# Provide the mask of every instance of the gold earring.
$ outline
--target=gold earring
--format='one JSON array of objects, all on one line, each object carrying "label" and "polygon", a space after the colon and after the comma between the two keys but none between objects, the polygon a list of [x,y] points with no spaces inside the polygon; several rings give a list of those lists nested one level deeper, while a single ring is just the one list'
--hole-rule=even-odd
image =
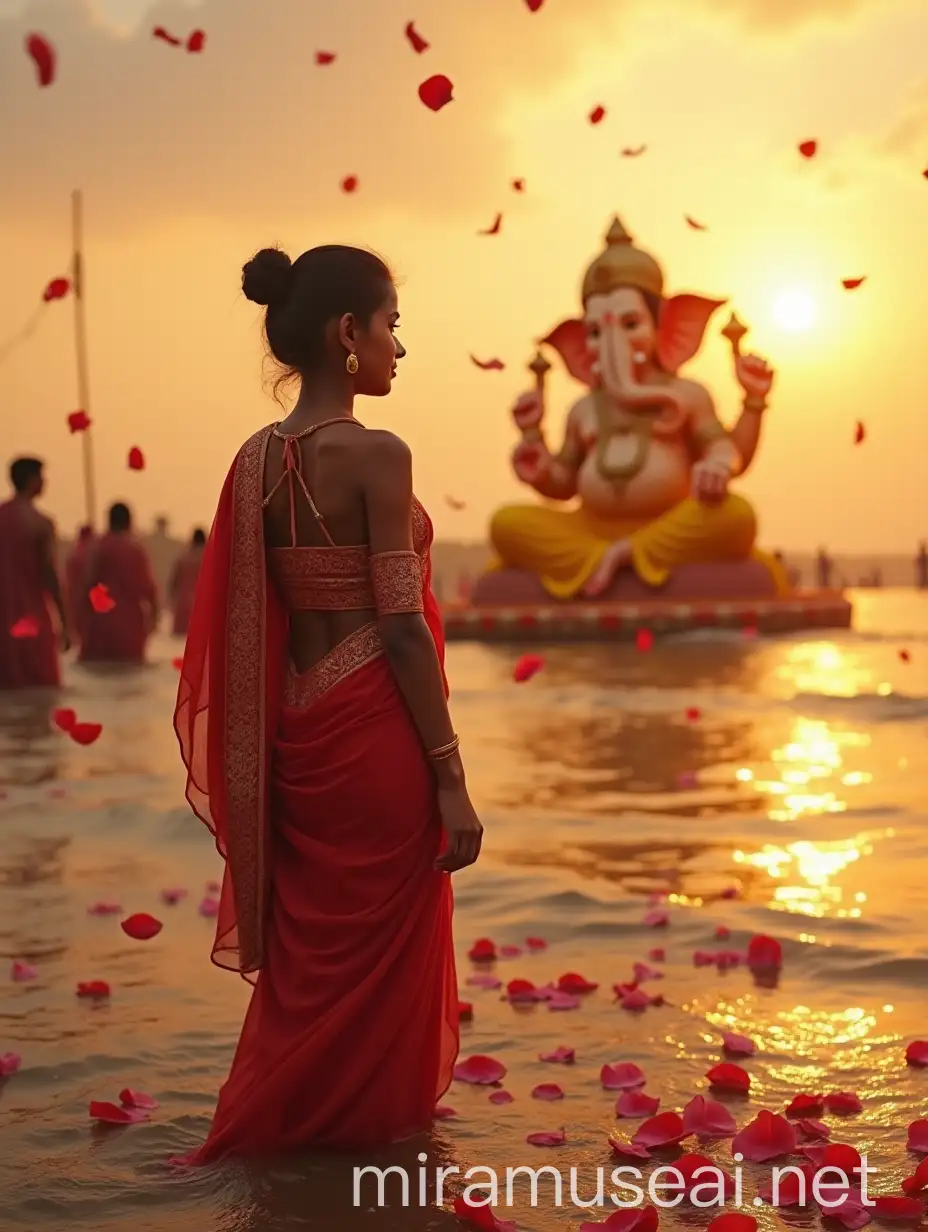
[{"label": "gold earring", "polygon": [[346,360],[346,369],[349,374],[353,375],[357,373],[359,368],[359,362],[357,356],[353,353],[349,353]]}]

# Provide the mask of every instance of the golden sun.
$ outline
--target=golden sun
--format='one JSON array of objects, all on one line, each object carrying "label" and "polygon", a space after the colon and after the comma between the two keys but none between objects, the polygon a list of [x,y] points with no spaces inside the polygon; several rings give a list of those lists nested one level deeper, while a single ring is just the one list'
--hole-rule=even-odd
[{"label": "golden sun", "polygon": [[773,302],[772,311],[773,319],[781,329],[794,333],[805,332],[814,326],[818,316],[816,302],[808,291],[800,287],[789,287],[779,292]]}]

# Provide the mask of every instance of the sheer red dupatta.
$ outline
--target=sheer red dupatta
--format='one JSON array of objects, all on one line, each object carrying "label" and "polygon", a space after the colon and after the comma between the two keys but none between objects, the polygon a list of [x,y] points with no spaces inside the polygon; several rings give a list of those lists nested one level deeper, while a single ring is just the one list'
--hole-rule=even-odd
[{"label": "sheer red dupatta", "polygon": [[186,797],[195,814],[207,825],[226,864],[211,961],[254,982],[264,958],[264,932],[269,890],[269,755],[276,732],[287,651],[287,619],[274,589],[267,584],[263,528],[263,473],[271,426],[255,434],[241,448],[226,479],[204,556],[189,625],[173,723],[187,772]]}]

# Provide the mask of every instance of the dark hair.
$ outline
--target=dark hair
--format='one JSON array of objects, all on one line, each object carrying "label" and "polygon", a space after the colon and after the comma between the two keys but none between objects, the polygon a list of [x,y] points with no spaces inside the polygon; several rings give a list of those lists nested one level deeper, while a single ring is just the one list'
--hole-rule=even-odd
[{"label": "dark hair", "polygon": [[191,539],[191,545],[197,547],[204,546],[207,540],[206,532],[201,528],[198,527],[193,531]]},{"label": "dark hair", "polygon": [[19,457],[12,462],[9,469],[9,477],[15,491],[20,494],[26,490],[32,480],[41,477],[44,463],[39,459],[32,457]]},{"label": "dark hair", "polygon": [[345,245],[324,245],[305,251],[294,263],[280,248],[261,249],[242,269],[242,290],[249,300],[266,307],[265,332],[270,352],[285,371],[281,380],[313,370],[324,356],[324,328],[331,320],[352,313],[362,326],[367,326],[373,314],[382,306],[393,278],[385,262],[373,252]]},{"label": "dark hair", "polygon": [[108,513],[108,522],[110,531],[116,532],[130,530],[132,521],[130,509],[127,505],[121,502],[117,502],[110,507]]}]

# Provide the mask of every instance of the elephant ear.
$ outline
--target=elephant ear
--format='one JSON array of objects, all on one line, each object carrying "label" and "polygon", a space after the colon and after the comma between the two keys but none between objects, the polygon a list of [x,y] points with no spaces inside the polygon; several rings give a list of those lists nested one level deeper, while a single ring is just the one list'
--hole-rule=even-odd
[{"label": "elephant ear", "polygon": [[660,312],[658,327],[657,356],[662,368],[669,373],[675,373],[698,352],[710,319],[714,312],[727,302],[691,294],[681,294],[663,302]]},{"label": "elephant ear", "polygon": [[561,323],[547,336],[541,340],[541,344],[551,346],[561,357],[570,375],[585,385],[592,388],[596,383],[592,368],[594,357],[588,346],[586,330],[583,320],[578,319],[569,319]]}]

